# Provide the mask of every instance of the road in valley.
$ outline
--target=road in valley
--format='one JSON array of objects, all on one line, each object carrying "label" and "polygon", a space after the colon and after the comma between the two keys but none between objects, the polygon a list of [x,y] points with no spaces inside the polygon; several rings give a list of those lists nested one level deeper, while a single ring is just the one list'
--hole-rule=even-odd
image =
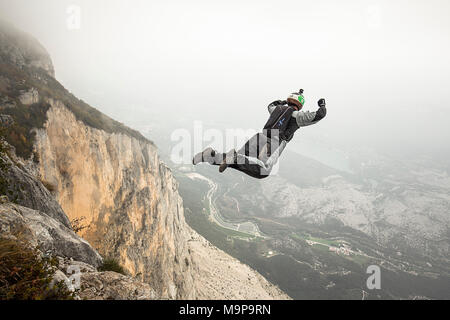
[{"label": "road in valley", "polygon": [[222,217],[215,203],[217,190],[218,190],[218,185],[214,182],[206,177],[197,173],[187,173],[187,177],[194,180],[195,179],[202,180],[208,183],[210,187],[207,193],[206,198],[208,202],[209,206],[209,217],[213,222],[226,229],[236,231],[247,234],[252,236],[256,236],[263,237],[258,227],[255,223],[249,221],[240,223],[235,223],[227,221]]}]

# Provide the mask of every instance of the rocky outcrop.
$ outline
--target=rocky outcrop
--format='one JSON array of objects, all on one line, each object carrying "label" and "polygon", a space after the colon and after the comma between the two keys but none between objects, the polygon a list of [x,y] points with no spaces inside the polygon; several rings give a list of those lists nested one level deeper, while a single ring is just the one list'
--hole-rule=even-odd
[{"label": "rocky outcrop", "polygon": [[41,69],[54,78],[55,75],[53,64],[46,50],[36,39],[25,33],[18,30],[6,22],[0,20],[0,61],[21,67],[31,67]]},{"label": "rocky outcrop", "polygon": [[34,88],[32,88],[28,91],[23,91],[19,97],[19,101],[24,105],[31,105],[39,102],[39,96],[38,91]]},{"label": "rocky outcrop", "polygon": [[55,198],[51,195],[50,191],[44,185],[41,180],[36,177],[37,176],[28,170],[22,160],[14,156],[14,152],[10,152],[10,157],[5,154],[0,154],[0,163],[5,163],[5,169],[0,171],[0,179],[2,182],[2,190],[9,198],[22,206],[42,212],[54,219],[66,227],[70,228],[70,221]]},{"label": "rocky outcrop", "polygon": [[101,256],[91,247],[89,243],[78,236],[70,229],[55,219],[44,213],[32,209],[9,203],[0,205],[0,230],[2,235],[9,234],[13,235],[18,232],[25,233],[31,244],[39,247],[41,251],[55,256],[66,257],[81,261],[93,266],[99,266],[102,260]]},{"label": "rocky outcrop", "polygon": [[84,273],[81,277],[81,290],[79,296],[81,299],[92,300],[156,300],[158,297],[156,293],[149,284],[143,283],[130,277],[113,272],[95,272],[91,273]]},{"label": "rocky outcrop", "polygon": [[[59,259],[58,269],[54,273],[50,286],[63,282],[71,291],[76,290],[75,299],[104,300],[150,300],[157,299],[156,293],[150,286],[131,277],[112,272],[97,272],[96,267],[101,264],[102,259],[95,249],[91,247],[89,243],[78,236],[69,228],[42,212],[4,201],[0,206],[0,235],[2,239],[6,238],[13,239],[18,235],[29,242],[31,246],[38,248],[43,255],[50,255]],[[76,270],[80,281],[76,284],[72,284],[70,271]]]}]

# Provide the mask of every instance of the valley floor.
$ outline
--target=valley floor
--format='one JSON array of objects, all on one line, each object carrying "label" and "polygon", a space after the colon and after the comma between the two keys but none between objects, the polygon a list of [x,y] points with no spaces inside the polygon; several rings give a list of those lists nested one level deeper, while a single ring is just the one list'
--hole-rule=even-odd
[{"label": "valley floor", "polygon": [[250,300],[286,300],[291,298],[274,285],[269,282],[257,272],[214,246],[205,239],[194,232],[188,245],[199,270],[196,274],[200,276],[195,282],[198,299],[224,300],[237,300],[241,299]]}]

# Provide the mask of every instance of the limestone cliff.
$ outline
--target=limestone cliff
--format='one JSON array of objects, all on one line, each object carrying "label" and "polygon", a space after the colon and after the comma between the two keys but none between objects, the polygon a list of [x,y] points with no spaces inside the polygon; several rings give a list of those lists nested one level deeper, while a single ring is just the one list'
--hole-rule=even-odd
[{"label": "limestone cliff", "polygon": [[41,251],[56,256],[70,258],[89,264],[95,268],[101,264],[102,258],[88,242],[82,239],[73,231],[67,216],[40,180],[24,167],[20,160],[12,155],[8,156],[5,152],[0,152],[0,185],[3,196],[0,206],[0,236],[13,236],[17,233],[24,233],[33,246],[39,246]]},{"label": "limestone cliff", "polygon": [[[0,116],[15,123],[7,132],[6,139],[24,159],[24,167],[44,182],[51,191],[69,220],[85,216],[90,227],[82,232],[82,236],[105,257],[116,258],[131,275],[148,284],[142,297],[154,296],[173,299],[222,298],[260,299],[287,298],[280,290],[269,283],[258,273],[214,247],[190,229],[184,219],[183,204],[178,192],[178,185],[169,169],[159,160],[156,146],[137,132],[111,119],[72,95],[53,78],[54,73],[50,58],[41,51],[35,41],[23,41],[24,35],[9,28],[0,28],[0,94]],[[115,292],[114,296],[122,298],[124,294]],[[104,275],[105,281],[113,281],[108,275]],[[150,287],[153,293],[147,294]]]},{"label": "limestone cliff", "polygon": [[[21,160],[14,156],[14,150],[7,150],[11,147],[1,141],[0,148],[0,212],[0,245],[3,249],[0,260],[12,255],[10,251],[4,250],[4,241],[27,242],[32,248],[37,248],[41,256],[49,256],[57,258],[58,264],[51,283],[56,283],[62,281],[67,284],[70,290],[78,289],[73,298],[78,299],[103,300],[117,299],[138,300],[159,298],[149,284],[141,282],[129,276],[111,272],[98,272],[97,267],[103,264],[102,258],[99,254],[89,243],[74,232],[68,218],[42,182],[37,178],[33,172],[26,168]],[[74,266],[80,273],[80,287],[70,287],[70,279]],[[0,273],[6,270],[2,269]],[[7,195],[11,198],[11,202]]]},{"label": "limestone cliff", "polygon": [[49,100],[49,108],[45,128],[37,130],[36,139],[36,149],[40,159],[39,168],[43,179],[56,186],[56,196],[63,209],[71,219],[85,216],[91,226],[82,236],[91,243],[105,256],[116,257],[129,272],[148,283],[164,297],[173,298],[192,298],[196,297],[193,285],[190,254],[187,249],[188,234],[184,220],[182,202],[177,190],[177,185],[170,171],[159,159],[156,147],[151,143],[139,140],[120,133],[109,134],[101,130],[91,128],[80,121],[59,101]]}]

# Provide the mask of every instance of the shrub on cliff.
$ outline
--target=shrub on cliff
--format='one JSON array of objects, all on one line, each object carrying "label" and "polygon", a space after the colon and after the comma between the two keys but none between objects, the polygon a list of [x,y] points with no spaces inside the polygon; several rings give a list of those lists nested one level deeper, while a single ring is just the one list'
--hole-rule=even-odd
[{"label": "shrub on cliff", "polygon": [[5,141],[5,132],[6,132],[5,128],[0,128],[0,196],[7,196],[11,202],[16,203],[20,197],[20,195],[22,192],[19,185],[17,185],[14,181],[10,181],[8,178],[10,168],[10,164],[8,161],[9,154],[11,150],[10,150],[9,146]]},{"label": "shrub on cliff", "polygon": [[8,171],[8,164],[5,160],[6,154],[8,150],[4,141],[5,132],[5,128],[0,128],[0,195],[7,195],[8,191],[8,182],[6,178],[4,177],[6,172],[7,169]]},{"label": "shrub on cliff", "polygon": [[57,189],[57,187],[53,184],[43,179],[41,179],[41,182],[49,192],[54,193]]},{"label": "shrub on cliff", "polygon": [[68,290],[63,281],[55,284],[51,284],[54,275],[56,270],[57,261],[55,258],[41,257],[39,250],[30,246],[29,243],[20,236],[14,238],[0,237],[0,300],[73,300],[73,293]]},{"label": "shrub on cliff", "polygon": [[103,263],[98,269],[98,271],[111,271],[125,275],[126,275],[126,273],[124,269],[119,263],[116,259],[112,258],[107,258],[105,259],[104,259]]},{"label": "shrub on cliff", "polygon": [[78,234],[82,231],[90,228],[91,224],[85,224],[86,218],[85,216],[81,216],[83,217],[76,218],[70,221],[73,231]]}]

